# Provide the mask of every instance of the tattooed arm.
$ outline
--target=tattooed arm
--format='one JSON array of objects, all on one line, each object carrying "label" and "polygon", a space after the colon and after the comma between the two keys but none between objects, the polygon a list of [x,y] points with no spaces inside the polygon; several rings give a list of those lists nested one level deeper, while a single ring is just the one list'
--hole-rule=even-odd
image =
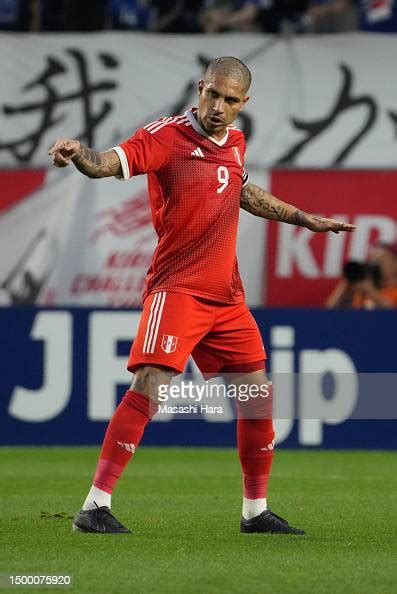
[{"label": "tattooed arm", "polygon": [[71,160],[76,168],[85,175],[91,178],[99,178],[113,176],[122,176],[122,170],[120,160],[116,152],[112,150],[104,152],[98,152],[83,145],[77,140],[63,138],[56,141],[49,151],[49,155],[53,158],[54,165],[60,167],[67,167]]},{"label": "tattooed arm", "polygon": [[242,190],[240,201],[241,208],[257,216],[268,219],[305,227],[312,231],[332,231],[336,233],[340,231],[354,231],[355,226],[337,220],[312,215],[299,210],[297,207],[284,202],[252,183],[248,183]]}]

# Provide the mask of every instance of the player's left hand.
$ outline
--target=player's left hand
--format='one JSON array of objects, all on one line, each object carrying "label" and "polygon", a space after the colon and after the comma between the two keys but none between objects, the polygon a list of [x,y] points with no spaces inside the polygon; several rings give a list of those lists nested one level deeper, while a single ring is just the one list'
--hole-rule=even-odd
[{"label": "player's left hand", "polygon": [[307,222],[305,226],[310,230],[314,232],[326,232],[331,231],[335,233],[339,233],[340,231],[349,232],[353,232],[356,228],[356,226],[342,221],[338,221],[334,219],[322,217],[311,215],[307,215]]}]

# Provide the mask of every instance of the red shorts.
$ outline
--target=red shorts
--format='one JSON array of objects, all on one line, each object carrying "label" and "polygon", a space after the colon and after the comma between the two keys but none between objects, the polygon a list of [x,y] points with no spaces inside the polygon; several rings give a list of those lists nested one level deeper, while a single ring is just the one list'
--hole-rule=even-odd
[{"label": "red shorts", "polygon": [[209,374],[240,372],[246,373],[263,369],[266,356],[261,336],[257,325],[245,302],[230,305],[219,303],[182,293],[158,292],[149,295],[145,300],[137,335],[133,342],[127,368],[132,372],[140,365],[161,365],[182,373],[191,354],[202,373]]}]

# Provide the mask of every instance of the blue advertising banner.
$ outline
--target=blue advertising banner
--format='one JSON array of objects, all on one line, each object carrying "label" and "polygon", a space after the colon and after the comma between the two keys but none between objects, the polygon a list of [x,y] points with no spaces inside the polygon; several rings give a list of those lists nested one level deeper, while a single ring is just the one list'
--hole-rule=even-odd
[{"label": "blue advertising banner", "polygon": [[[269,358],[268,369],[272,377],[279,374],[282,380],[275,392],[275,413],[278,444],[288,447],[354,448],[397,448],[396,384],[397,352],[394,342],[397,331],[397,314],[391,311],[359,311],[287,310],[269,309],[253,311],[263,336]],[[22,307],[18,308],[0,308],[0,328],[2,339],[2,351],[0,361],[0,445],[73,445],[101,443],[109,419],[131,380],[126,364],[131,342],[137,330],[140,311],[92,309],[43,309]],[[171,414],[163,415],[148,426],[143,442],[148,445],[227,446],[235,445],[235,420],[211,416],[204,411],[200,418],[182,420]],[[369,402],[366,408],[358,406],[359,398],[366,385]]]}]

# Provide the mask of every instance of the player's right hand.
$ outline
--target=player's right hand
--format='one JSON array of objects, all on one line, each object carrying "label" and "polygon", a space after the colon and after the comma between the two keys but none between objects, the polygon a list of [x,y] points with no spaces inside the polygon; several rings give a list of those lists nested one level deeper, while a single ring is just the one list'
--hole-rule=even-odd
[{"label": "player's right hand", "polygon": [[72,139],[66,138],[62,138],[56,140],[55,144],[51,147],[48,153],[53,160],[53,164],[58,167],[65,167],[69,165],[71,159],[76,156],[79,152],[81,146],[80,141]]}]

